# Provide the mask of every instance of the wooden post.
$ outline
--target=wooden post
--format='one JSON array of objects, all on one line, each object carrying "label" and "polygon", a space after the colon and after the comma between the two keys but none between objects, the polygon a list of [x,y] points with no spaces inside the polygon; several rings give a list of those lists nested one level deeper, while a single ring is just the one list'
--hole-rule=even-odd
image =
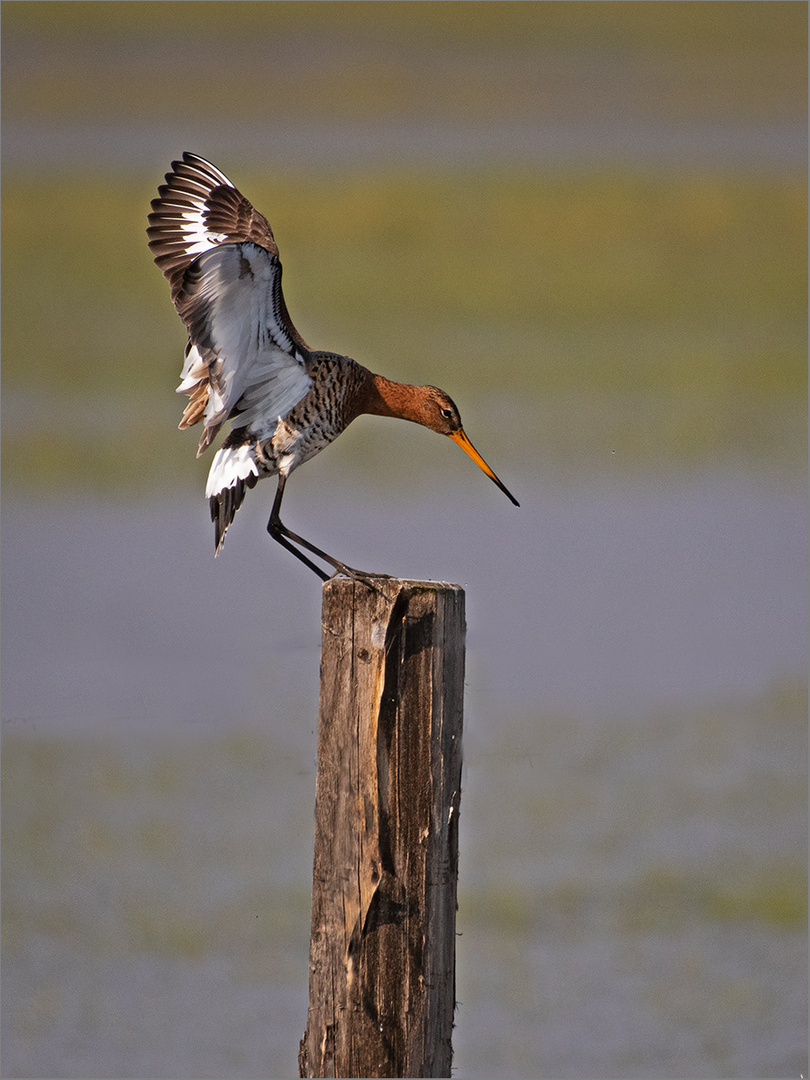
[{"label": "wooden post", "polygon": [[299,1053],[300,1077],[450,1077],[455,993],[455,935],[464,668],[464,593],[461,587],[442,583],[380,579],[378,593],[347,578],[334,578],[323,585],[321,674],[308,1018]]}]

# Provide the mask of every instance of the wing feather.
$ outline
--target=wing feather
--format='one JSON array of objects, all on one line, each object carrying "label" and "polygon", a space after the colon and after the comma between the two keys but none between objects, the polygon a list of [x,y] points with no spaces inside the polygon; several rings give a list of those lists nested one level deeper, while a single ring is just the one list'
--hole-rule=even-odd
[{"label": "wing feather", "polygon": [[205,419],[198,455],[204,451],[227,418],[265,438],[306,393],[312,384],[306,368],[310,351],[289,318],[281,287],[281,268],[277,246],[269,223],[217,168],[196,155],[184,153],[182,161],[175,161],[152,205],[147,232],[154,258],[171,285],[173,301],[190,334],[179,390],[191,397],[180,424],[183,428]]}]

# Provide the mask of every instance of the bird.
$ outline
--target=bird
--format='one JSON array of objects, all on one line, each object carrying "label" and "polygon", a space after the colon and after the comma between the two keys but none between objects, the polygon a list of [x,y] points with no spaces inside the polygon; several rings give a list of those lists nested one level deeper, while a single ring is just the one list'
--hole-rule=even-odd
[{"label": "bird", "polygon": [[[473,446],[464,431],[457,406],[441,388],[397,383],[374,373],[349,356],[309,348],[293,324],[282,293],[279,251],[269,222],[216,166],[196,154],[184,152],[181,160],[173,161],[148,215],[148,248],[170,285],[172,301],[189,334],[178,392],[189,397],[178,428],[204,424],[196,456],[202,456],[228,420],[231,428],[212,461],[205,488],[215,532],[215,556],[220,553],[227,532],[247,493],[261,478],[279,477],[267,529],[269,535],[325,581],[338,574],[364,581],[378,576],[354,569],[288,529],[280,519],[281,504],[289,475],[337,438],[362,413],[410,420],[454,440],[516,506],[520,505]],[[331,575],[313,562],[311,556],[332,567]]]}]

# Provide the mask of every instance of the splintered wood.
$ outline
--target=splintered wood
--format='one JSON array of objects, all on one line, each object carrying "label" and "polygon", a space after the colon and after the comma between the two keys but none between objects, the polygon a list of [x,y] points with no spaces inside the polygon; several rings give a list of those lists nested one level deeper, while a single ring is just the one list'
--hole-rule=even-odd
[{"label": "splintered wood", "polygon": [[464,592],[458,585],[377,578],[378,592],[346,578],[335,578],[323,586],[321,677],[308,1019],[298,1058],[301,1077],[450,1077],[455,989],[455,934],[464,670]]}]

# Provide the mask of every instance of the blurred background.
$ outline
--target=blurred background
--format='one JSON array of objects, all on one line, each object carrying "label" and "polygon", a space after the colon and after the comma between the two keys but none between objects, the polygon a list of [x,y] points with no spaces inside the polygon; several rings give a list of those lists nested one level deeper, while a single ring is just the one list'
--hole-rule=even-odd
[{"label": "blurred background", "polygon": [[468,637],[454,1076],[806,1076],[807,352],[807,11],[805,3],[307,3],[17,3],[3,5],[3,442],[2,1069],[5,1077],[293,1076],[306,1012],[320,621],[319,581],[265,535],[274,483],[251,491],[216,562],[195,433],[176,430],[185,399],[174,396],[186,337],[146,246],[146,214],[169,163],[187,149],[211,159],[270,219],[282,254],[286,301],[303,338],[403,381],[438,383],[458,402],[470,438],[522,504],[516,510],[452,444],[414,426],[366,416],[289,483],[285,523],[352,565],[461,583],[467,591]]}]

